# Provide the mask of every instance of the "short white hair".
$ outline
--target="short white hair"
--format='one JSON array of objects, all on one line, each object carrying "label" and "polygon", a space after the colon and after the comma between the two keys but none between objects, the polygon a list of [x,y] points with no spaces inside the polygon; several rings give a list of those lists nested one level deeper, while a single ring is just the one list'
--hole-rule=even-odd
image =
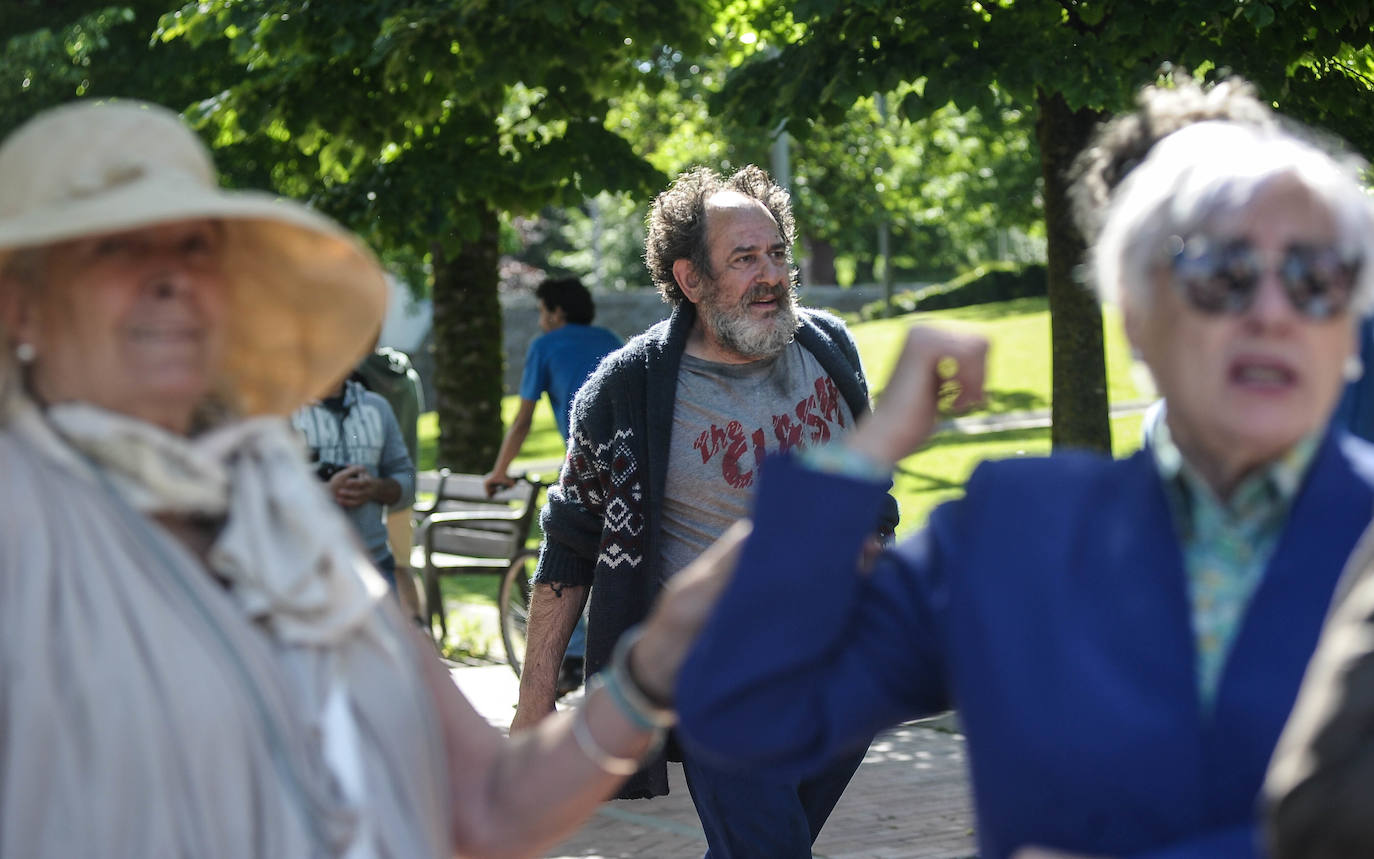
[{"label": "short white hair", "polygon": [[1357,318],[1367,314],[1374,299],[1374,204],[1359,179],[1364,163],[1353,156],[1336,155],[1283,129],[1221,120],[1194,123],[1167,136],[1154,145],[1147,158],[1125,178],[1113,195],[1090,260],[1093,279],[1101,300],[1132,306],[1148,306],[1154,282],[1151,272],[1173,236],[1188,237],[1216,218],[1241,211],[1263,190],[1279,179],[1293,179],[1329,211],[1336,226],[1335,249],[1346,259],[1363,259],[1350,304]]}]

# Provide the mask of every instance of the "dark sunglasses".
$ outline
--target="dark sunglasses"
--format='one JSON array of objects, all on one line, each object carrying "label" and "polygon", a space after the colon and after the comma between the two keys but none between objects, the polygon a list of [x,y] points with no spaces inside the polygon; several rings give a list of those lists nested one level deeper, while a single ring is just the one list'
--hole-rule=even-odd
[{"label": "dark sunglasses", "polygon": [[[1199,311],[1209,314],[1241,314],[1253,305],[1262,277],[1270,269],[1263,256],[1250,242],[1243,240],[1215,242],[1199,236],[1186,240],[1176,236],[1169,243],[1173,282],[1188,302]],[[1361,258],[1345,258],[1335,248],[1304,245],[1289,245],[1275,270],[1288,300],[1297,312],[1311,320],[1325,320],[1343,313],[1351,301],[1356,279],[1363,262]]]}]

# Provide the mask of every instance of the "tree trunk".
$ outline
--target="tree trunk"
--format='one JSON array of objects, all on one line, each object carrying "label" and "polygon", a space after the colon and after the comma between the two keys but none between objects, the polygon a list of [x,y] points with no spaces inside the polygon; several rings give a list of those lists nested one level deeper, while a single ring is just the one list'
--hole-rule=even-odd
[{"label": "tree trunk", "polygon": [[434,381],[439,433],[437,464],[459,472],[484,473],[492,466],[502,437],[501,400],[503,389],[502,315],[498,289],[499,225],[497,213],[488,206],[479,213],[480,231],[476,238],[464,242],[455,258],[450,261],[438,243],[432,248],[434,279],[433,295]]},{"label": "tree trunk", "polygon": [[1075,274],[1085,259],[1085,244],[1074,223],[1068,197],[1067,171],[1074,158],[1087,142],[1100,116],[1090,109],[1070,110],[1061,94],[1037,93],[1039,114],[1036,127],[1045,192],[1044,203],[1047,232],[1047,268],[1052,344],[1052,447],[1057,448],[1081,448],[1111,452],[1102,315],[1096,296]]},{"label": "tree trunk", "polygon": [[837,284],[837,276],[835,268],[835,250],[832,244],[826,240],[813,237],[807,237],[803,240],[807,250],[807,265],[803,281],[804,285],[828,286]]}]

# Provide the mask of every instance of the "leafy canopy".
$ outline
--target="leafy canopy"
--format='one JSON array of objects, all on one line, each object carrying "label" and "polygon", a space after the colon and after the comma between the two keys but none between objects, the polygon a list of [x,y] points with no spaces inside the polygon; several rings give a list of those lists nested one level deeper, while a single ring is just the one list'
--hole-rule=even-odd
[{"label": "leafy canopy", "polygon": [[531,212],[544,205],[569,205],[605,190],[651,190],[665,181],[606,121],[609,98],[642,82],[636,64],[666,41],[694,44],[708,32],[708,7],[698,3],[620,4],[605,2],[420,3],[413,0],[209,0],[164,14],[155,35],[161,44],[183,41],[198,48],[224,43],[229,62],[243,71],[239,81],[190,108],[191,121],[206,128],[243,175],[264,178],[282,192],[312,199],[386,249],[433,239],[451,252],[478,234],[478,208]]}]

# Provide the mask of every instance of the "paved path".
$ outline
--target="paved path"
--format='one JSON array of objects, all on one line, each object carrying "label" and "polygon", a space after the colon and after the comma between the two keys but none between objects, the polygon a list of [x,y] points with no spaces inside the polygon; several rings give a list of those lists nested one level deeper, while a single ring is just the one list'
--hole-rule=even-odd
[{"label": "paved path", "polygon": [[[829,859],[960,859],[976,855],[965,771],[963,738],[941,721],[903,725],[878,737],[815,845],[814,856]],[[670,795],[653,800],[608,801],[579,832],[547,854],[548,859],[632,859],[700,859],[706,846],[678,764],[670,764]],[[455,681],[482,715],[498,727],[506,728],[513,713],[517,687],[515,675],[503,664],[473,667],[457,667],[452,671]],[[577,693],[560,703],[570,706],[578,701]]]},{"label": "paved path", "polygon": [[[816,843],[813,856],[825,859],[965,859],[976,855],[964,756],[964,740],[948,719],[903,725],[879,735]],[[608,801],[578,833],[546,855],[548,859],[631,859],[700,859],[706,845],[678,764],[669,764],[670,796],[652,800]],[[518,680],[505,664],[453,668],[454,679],[476,708],[493,724],[505,730],[513,714]],[[1050,425],[1048,409],[951,419],[941,424],[937,430],[976,434]],[[522,464],[523,469],[553,476],[561,463],[552,460]],[[1112,416],[1142,412],[1149,404],[1148,400],[1114,405]],[[577,703],[580,692],[561,701],[564,706]]]}]

